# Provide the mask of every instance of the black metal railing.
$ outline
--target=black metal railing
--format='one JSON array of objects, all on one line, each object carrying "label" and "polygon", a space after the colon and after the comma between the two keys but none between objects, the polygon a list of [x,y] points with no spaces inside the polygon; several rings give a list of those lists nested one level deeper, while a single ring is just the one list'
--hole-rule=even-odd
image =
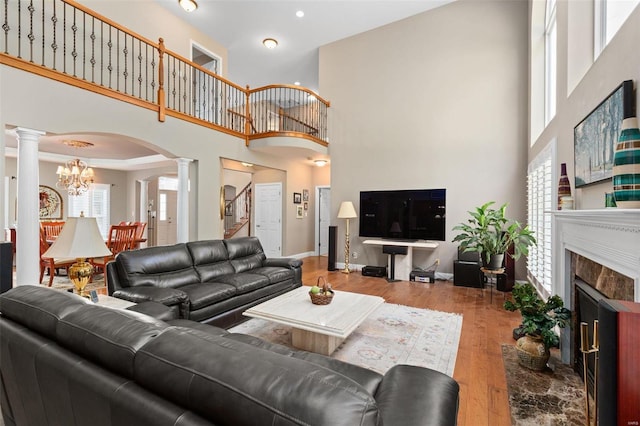
[{"label": "black metal railing", "polygon": [[243,88],[166,49],[162,38],[156,43],[137,34],[71,0],[3,0],[2,30],[0,34],[0,62],[158,111],[160,122],[167,114],[231,133],[247,140],[282,133],[304,137],[327,145],[327,110],[330,104],[307,89],[295,86],[269,86],[255,89]]}]

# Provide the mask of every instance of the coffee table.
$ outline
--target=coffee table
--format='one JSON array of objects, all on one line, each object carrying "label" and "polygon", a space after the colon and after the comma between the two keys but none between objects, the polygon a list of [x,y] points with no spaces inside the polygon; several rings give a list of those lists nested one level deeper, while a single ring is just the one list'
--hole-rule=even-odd
[{"label": "coffee table", "polygon": [[292,327],[292,345],[297,348],[326,355],[330,355],[362,322],[369,315],[380,305],[384,303],[384,299],[380,297],[341,291],[336,291],[332,301],[329,305],[313,305],[308,294],[310,287],[304,286],[298,288],[246,310],[242,315],[263,319]]}]

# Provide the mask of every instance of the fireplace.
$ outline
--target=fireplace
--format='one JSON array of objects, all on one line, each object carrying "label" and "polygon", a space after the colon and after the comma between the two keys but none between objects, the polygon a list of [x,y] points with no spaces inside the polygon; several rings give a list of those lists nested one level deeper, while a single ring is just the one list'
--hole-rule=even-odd
[{"label": "fireplace", "polygon": [[[582,377],[582,355],[580,351],[580,322],[585,321],[589,326],[588,347],[593,341],[593,320],[605,312],[609,331],[612,323],[610,315],[597,306],[601,300],[606,304],[630,303],[636,312],[640,296],[640,210],[621,209],[553,211],[554,225],[553,265],[552,270],[553,285],[552,292],[561,296],[574,315],[573,328],[561,330],[561,356],[564,363],[572,365]],[[611,356],[612,347],[615,354],[622,341],[627,347],[629,342],[639,348],[636,331],[640,325],[637,316],[632,320],[634,333],[630,339],[618,340],[618,329],[608,333],[607,344],[603,338],[603,326],[599,331],[601,347],[598,380],[598,395],[604,396],[597,401],[600,408],[599,417],[606,420],[604,424],[616,425],[617,421],[610,422],[620,412],[616,407],[616,400],[623,401],[635,411],[625,418],[639,420],[637,409],[640,405],[626,402],[629,395],[639,395],[637,381],[632,380],[631,388],[626,381],[611,384],[610,376],[616,376],[616,368],[620,367],[617,356]],[[593,394],[594,368],[594,356],[588,356],[587,361],[588,369],[587,382]],[[605,326],[604,318],[599,318],[600,325]],[[624,299],[628,302],[614,302]],[[637,364],[635,357],[632,366]]]}]

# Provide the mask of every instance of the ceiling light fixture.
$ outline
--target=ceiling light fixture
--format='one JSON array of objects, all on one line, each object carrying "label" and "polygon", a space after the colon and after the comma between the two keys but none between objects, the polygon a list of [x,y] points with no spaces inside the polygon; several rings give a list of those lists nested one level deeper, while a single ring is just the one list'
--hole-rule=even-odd
[{"label": "ceiling light fixture", "polygon": [[[58,165],[56,172],[58,179],[56,183],[56,187],[67,190],[69,194],[75,196],[80,195],[89,189],[94,180],[94,172],[92,168],[88,166],[86,162],[77,158],[67,162],[63,165]],[[76,148],[86,148],[94,145],[88,142],[73,140],[66,140],[61,143]]]},{"label": "ceiling light fixture", "polygon": [[245,162],[242,162],[241,164],[246,167],[253,167],[253,164]]},{"label": "ceiling light fixture", "polygon": [[299,86],[301,83],[299,81],[295,81],[294,84],[294,85]]},{"label": "ceiling light fixture", "polygon": [[179,0],[179,3],[182,8],[187,12],[192,12],[196,10],[198,6],[195,0]]},{"label": "ceiling light fixture", "polygon": [[296,16],[300,18],[304,17],[304,12],[302,10],[299,10],[296,12]]},{"label": "ceiling light fixture", "polygon": [[315,160],[314,161],[315,165],[319,167],[321,167],[325,166],[328,162],[327,160],[319,159]]},{"label": "ceiling light fixture", "polygon": [[265,47],[269,49],[275,49],[278,45],[278,41],[272,38],[265,38],[262,43]]}]

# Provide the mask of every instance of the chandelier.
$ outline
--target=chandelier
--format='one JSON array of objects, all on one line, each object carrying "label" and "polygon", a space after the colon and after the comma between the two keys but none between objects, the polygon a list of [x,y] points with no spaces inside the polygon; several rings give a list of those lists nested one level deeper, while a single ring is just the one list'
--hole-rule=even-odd
[{"label": "chandelier", "polygon": [[94,182],[94,173],[92,168],[87,166],[87,163],[79,159],[74,159],[69,161],[64,165],[59,165],[56,172],[58,179],[56,186],[61,189],[66,189],[70,195],[80,195],[89,189],[91,184]]}]

